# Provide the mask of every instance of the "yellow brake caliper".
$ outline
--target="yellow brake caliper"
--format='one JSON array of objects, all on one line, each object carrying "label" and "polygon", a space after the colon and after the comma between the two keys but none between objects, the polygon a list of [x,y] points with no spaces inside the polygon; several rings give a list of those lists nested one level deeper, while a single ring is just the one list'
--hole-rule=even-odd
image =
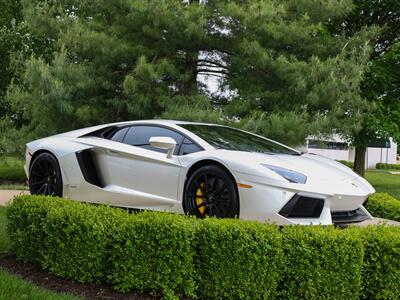
[{"label": "yellow brake caliper", "polygon": [[[205,184],[203,183],[202,182],[198,188],[197,187],[196,196],[196,202],[197,206],[198,206],[204,203],[204,192],[203,192]],[[204,215],[205,213],[205,206],[200,206],[198,209],[201,214]]]}]

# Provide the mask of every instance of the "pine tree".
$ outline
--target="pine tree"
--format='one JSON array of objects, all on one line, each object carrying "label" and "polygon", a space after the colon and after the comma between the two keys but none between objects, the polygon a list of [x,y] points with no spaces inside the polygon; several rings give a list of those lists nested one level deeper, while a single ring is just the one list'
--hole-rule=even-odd
[{"label": "pine tree", "polygon": [[[20,67],[15,81],[8,86],[7,99],[13,111],[12,124],[19,123],[17,133],[26,140],[75,128],[106,122],[159,117],[232,123],[291,144],[301,143],[310,133],[325,133],[344,128],[350,130],[358,126],[360,116],[368,106],[359,95],[360,78],[364,71],[369,48],[367,42],[371,34],[369,30],[361,30],[349,37],[340,34],[332,35],[323,24],[348,12],[351,7],[349,0],[299,1],[252,0],[242,1],[206,1],[155,0],[139,1],[123,0],[117,1],[97,0],[89,1],[75,0],[31,1],[23,0],[23,10],[26,27],[41,47],[33,48],[32,55],[15,61]],[[210,95],[198,79],[204,75],[219,79],[220,91],[218,95]],[[10,127],[10,118],[2,123]],[[18,58],[18,50],[12,55]]]},{"label": "pine tree", "polygon": [[245,127],[265,135],[293,145],[301,144],[309,134],[331,134],[333,130],[346,131],[360,126],[361,116],[368,108],[364,100],[359,95],[360,80],[365,68],[369,51],[368,40],[373,34],[371,30],[362,29],[350,37],[342,35],[332,35],[324,24],[332,18],[342,16],[351,10],[351,1],[248,1],[244,4],[239,1],[224,7],[226,18],[230,20],[227,26],[233,37],[235,47],[227,59],[229,74],[226,83],[235,92],[226,109],[230,116],[240,116]]}]

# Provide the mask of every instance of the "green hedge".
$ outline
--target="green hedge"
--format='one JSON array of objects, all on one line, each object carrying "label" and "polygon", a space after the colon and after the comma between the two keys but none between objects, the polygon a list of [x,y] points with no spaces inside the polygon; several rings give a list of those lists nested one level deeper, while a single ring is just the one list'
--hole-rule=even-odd
[{"label": "green hedge", "polygon": [[108,267],[104,264],[109,253],[107,248],[110,244],[111,238],[120,218],[127,214],[118,209],[111,209],[104,206],[97,206],[82,204],[78,202],[49,197],[24,195],[16,198],[8,210],[9,222],[8,226],[13,248],[16,255],[20,259],[37,263],[57,275],[73,279],[80,282],[99,282],[104,280],[104,273]]},{"label": "green hedge", "polygon": [[58,201],[62,205],[61,199],[52,199],[44,197],[22,196],[17,196],[9,207],[7,211],[9,221],[8,224],[8,230],[12,244],[13,250],[18,258],[24,261],[29,262],[39,263],[43,260],[44,246],[46,242],[47,234],[44,230],[45,223],[47,222],[47,216],[52,208],[56,207]]},{"label": "green hedge", "polygon": [[349,161],[343,160],[336,160],[339,162],[343,164],[352,169],[354,169],[354,163]]},{"label": "green hedge", "polygon": [[24,163],[22,159],[14,157],[6,156],[0,156],[0,180],[13,181],[24,182],[27,180],[23,167]]},{"label": "green hedge", "polygon": [[332,227],[317,227],[289,226],[284,228],[282,232],[283,238],[283,247],[285,259],[285,271],[281,279],[280,294],[280,298],[287,299],[359,299],[359,294],[361,283],[361,269],[363,257],[363,252],[362,241],[358,236],[352,235],[344,230],[339,230]]},{"label": "green hedge", "polygon": [[241,220],[221,220],[213,219],[199,220],[180,215],[157,212],[144,212],[130,215],[124,210],[86,204],[63,199],[40,196],[19,196],[13,201],[8,210],[10,238],[13,250],[19,259],[36,263],[56,274],[82,282],[104,282],[123,292],[134,291],[162,294],[168,298],[189,297],[206,299],[347,299],[396,298],[400,293],[399,275],[400,251],[399,247],[400,233],[399,228],[381,227],[342,230],[331,227],[318,226],[314,227],[292,226],[280,229],[276,226]]},{"label": "green hedge", "polygon": [[400,221],[400,200],[393,197],[386,193],[375,193],[369,197],[367,208],[370,213],[374,216],[383,218],[391,220]]},{"label": "green hedge", "polygon": [[359,235],[363,241],[364,255],[362,270],[362,299],[400,299],[400,227],[388,226],[371,226],[364,228],[350,229],[354,235]]},{"label": "green hedge", "polygon": [[194,256],[195,252],[193,240],[195,233],[195,219],[181,217],[182,215],[151,212],[145,212],[134,215],[126,216],[119,221],[118,228],[115,232],[109,248],[110,272],[108,279],[117,290],[124,292],[135,290],[142,292],[161,292],[168,296],[180,295],[195,296]]},{"label": "green hedge", "polygon": [[376,169],[396,169],[396,170],[400,169],[400,164],[393,164],[381,163],[377,163],[376,165]]},{"label": "green hedge", "polygon": [[281,269],[283,266],[282,239],[277,226],[267,226],[256,222],[232,220],[220,220],[211,218],[200,222],[197,237],[197,251],[196,268],[198,279],[198,294],[201,299],[269,299],[274,297]]}]

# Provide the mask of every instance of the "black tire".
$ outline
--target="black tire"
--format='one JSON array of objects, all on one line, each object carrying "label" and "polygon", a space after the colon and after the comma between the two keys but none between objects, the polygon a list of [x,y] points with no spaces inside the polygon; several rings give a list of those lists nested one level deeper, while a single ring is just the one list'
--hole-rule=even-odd
[{"label": "black tire", "polygon": [[207,165],[196,170],[189,178],[185,187],[183,203],[183,207],[185,214],[194,215],[200,218],[208,217],[227,218],[232,218],[239,217],[239,198],[235,180],[232,177],[229,173],[219,166],[213,165]]},{"label": "black tire", "polygon": [[31,165],[29,173],[29,187],[31,195],[44,195],[57,196],[62,197],[63,187],[62,177],[60,168],[57,159],[50,153],[45,152],[40,154],[36,157]]}]

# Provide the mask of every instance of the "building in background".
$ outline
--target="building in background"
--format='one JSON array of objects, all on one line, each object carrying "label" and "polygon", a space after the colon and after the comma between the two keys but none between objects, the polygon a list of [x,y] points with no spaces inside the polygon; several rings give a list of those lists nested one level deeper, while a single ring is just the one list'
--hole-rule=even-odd
[{"label": "building in background", "polygon": [[[307,140],[306,145],[300,148],[301,151],[317,154],[337,160],[344,160],[354,162],[355,154],[355,150],[349,143],[342,139],[337,135],[332,135],[332,137],[322,139],[314,137],[309,137]],[[371,142],[367,148],[366,157],[366,168],[370,169],[374,169],[377,163],[384,163],[395,164],[397,160],[397,145],[391,138],[386,140],[382,140]]]}]

